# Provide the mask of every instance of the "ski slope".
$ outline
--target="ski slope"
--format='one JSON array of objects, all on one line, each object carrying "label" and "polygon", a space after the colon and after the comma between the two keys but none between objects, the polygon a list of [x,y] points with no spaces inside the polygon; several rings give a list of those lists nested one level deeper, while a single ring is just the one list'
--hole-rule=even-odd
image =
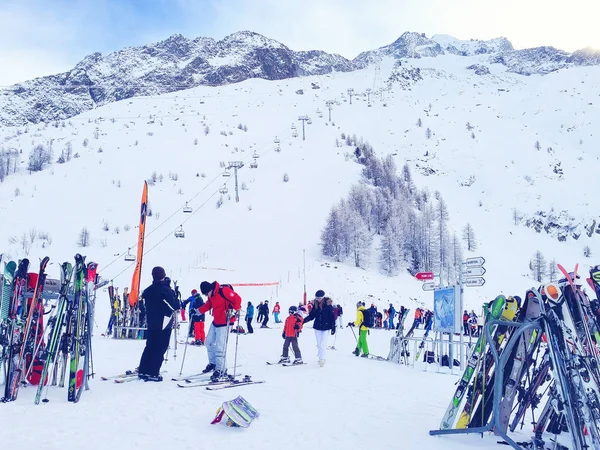
[{"label": "ski slope", "polygon": [[[499,294],[520,295],[533,284],[527,264],[536,250],[570,268],[578,261],[584,271],[600,250],[597,237],[559,242],[556,238],[513,223],[513,208],[530,215],[539,210],[566,210],[579,221],[598,217],[592,193],[598,169],[599,67],[572,68],[543,76],[525,77],[505,72],[503,66],[490,65],[491,75],[479,76],[465,67],[486,62],[484,56],[462,57],[450,55],[403,62],[403,67],[419,68],[423,79],[405,90],[394,84],[383,101],[375,96],[368,107],[366,89],[378,90],[394,69],[392,60],[379,65],[355,72],[272,82],[257,79],[218,88],[201,87],[168,95],[129,99],[90,111],[62,123],[0,129],[1,146],[23,150],[19,171],[0,184],[1,250],[12,259],[28,256],[33,263],[47,254],[55,264],[47,269],[50,277],[58,277],[58,265],[78,252],[99,263],[99,273],[121,288],[130,285],[133,265],[122,260],[129,247],[135,253],[141,184],[155,171],[163,179],[150,186],[149,197],[153,216],[148,218],[142,285],[150,284],[150,268],[161,264],[186,295],[204,279],[233,283],[279,283],[278,287],[239,287],[243,301],[279,300],[283,311],[302,300],[305,249],[308,296],[321,288],[346,310],[345,322],[351,320],[357,299],[376,304],[381,310],[389,304],[432,307],[432,295],[407,273],[390,279],[378,273],[375,257],[368,271],[321,259],[318,242],[328,211],[360,178],[361,166],[352,161],[350,147],[335,145],[342,132],[355,134],[372,144],[378,155],[394,154],[399,167],[408,162],[418,188],[441,191],[449,207],[451,226],[459,231],[470,222],[480,245],[474,256],[486,257],[486,285],[465,291],[466,307],[478,311],[482,302]],[[17,402],[1,406],[7,448],[82,448],[141,448],[170,446],[210,449],[221,443],[248,448],[359,448],[367,443],[378,448],[496,448],[495,437],[428,437],[428,429],[437,428],[458,377],[353,357],[354,339],[350,330],[342,329],[325,368],[317,368],[312,330],[305,329],[300,345],[308,365],[297,368],[267,367],[264,362],[280,356],[281,332],[275,328],[240,337],[239,357],[243,372],[268,383],[240,388],[240,392],[263,416],[246,432],[208,425],[221,401],[238,396],[233,390],[217,392],[179,389],[170,380],[159,384],[136,382],[120,386],[94,379],[79,405],[66,404],[66,392],[50,389],[50,403],[33,409],[33,389],[22,389]],[[95,373],[111,375],[137,366],[144,342],[101,339],[110,312],[107,292],[98,293],[94,347]],[[68,141],[80,157],[30,175],[26,170],[29,149],[51,141],[55,160]],[[246,165],[239,172],[239,203],[235,202],[233,175],[225,179],[220,161],[242,161]],[[373,353],[387,356],[390,334],[374,330],[369,338]],[[193,372],[207,364],[203,348],[190,348],[185,369]],[[50,234],[52,242],[37,239],[24,251],[31,228]],[[80,249],[76,241],[83,226],[90,231],[91,246]],[[178,374],[182,348],[175,362],[169,352],[168,375]],[[41,439],[24,418],[33,418],[48,438]],[[311,116],[304,141],[298,116]],[[220,208],[215,207],[224,183],[228,189]],[[329,124],[325,100],[335,100]],[[593,258],[583,259],[583,245],[590,245]],[[562,178],[552,171],[559,159],[563,167]],[[259,155],[257,169],[249,168],[255,151]],[[182,225],[185,239],[172,235]],[[186,203],[194,209],[190,215],[181,212]],[[349,105],[348,87],[357,93]],[[275,152],[275,136],[280,140],[281,152]],[[432,130],[431,140],[425,137],[426,127]],[[471,186],[460,186],[473,177]]]}]

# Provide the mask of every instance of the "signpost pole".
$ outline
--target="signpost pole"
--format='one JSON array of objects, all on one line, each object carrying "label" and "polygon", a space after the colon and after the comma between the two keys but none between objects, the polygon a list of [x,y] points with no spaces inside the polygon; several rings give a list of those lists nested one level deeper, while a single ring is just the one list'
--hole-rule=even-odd
[{"label": "signpost pole", "polygon": [[[459,272],[459,294],[460,302],[459,300],[460,308],[461,317],[464,311],[463,290],[463,281],[464,283],[463,275],[464,263],[461,263],[461,269]],[[459,358],[460,364],[460,369],[463,370],[465,369],[465,355],[464,346],[463,331],[461,328],[460,333],[460,354]]]}]

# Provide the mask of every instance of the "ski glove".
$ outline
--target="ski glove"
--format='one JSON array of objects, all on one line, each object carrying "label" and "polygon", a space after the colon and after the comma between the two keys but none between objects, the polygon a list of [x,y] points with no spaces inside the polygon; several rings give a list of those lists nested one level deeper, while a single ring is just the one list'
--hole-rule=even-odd
[{"label": "ski glove", "polygon": [[332,335],[334,335],[336,331],[335,326],[333,329],[332,327],[331,334]]},{"label": "ski glove", "polygon": [[285,339],[285,332],[282,332],[282,338]]},{"label": "ski glove", "polygon": [[349,327],[353,327],[354,325],[354,323],[352,322],[350,322],[346,325]]}]

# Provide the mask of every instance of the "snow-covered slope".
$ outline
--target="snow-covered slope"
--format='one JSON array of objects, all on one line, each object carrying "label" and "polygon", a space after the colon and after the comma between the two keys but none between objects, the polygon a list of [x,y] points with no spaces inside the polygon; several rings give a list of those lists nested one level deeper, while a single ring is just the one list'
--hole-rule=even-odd
[{"label": "snow-covered slope", "polygon": [[[359,298],[383,308],[390,302],[414,309],[419,303],[431,307],[432,295],[406,273],[390,278],[379,275],[375,258],[367,271],[321,259],[318,241],[329,210],[360,178],[361,167],[352,159],[353,148],[342,145],[341,133],[354,134],[369,142],[380,156],[393,154],[398,166],[409,163],[417,187],[441,192],[449,207],[451,227],[459,231],[470,222],[480,247],[466,255],[486,257],[486,285],[465,291],[466,306],[478,310],[482,302],[501,293],[522,295],[534,283],[527,265],[536,249],[568,266],[598,262],[581,256],[584,245],[589,245],[593,256],[600,252],[598,233],[587,236],[583,227],[599,217],[592,193],[598,169],[600,66],[585,66],[525,77],[490,62],[488,53],[465,56],[451,54],[402,60],[400,67],[393,56],[381,55],[378,65],[350,72],[273,81],[255,79],[220,87],[202,86],[169,94],[130,98],[91,110],[59,123],[0,128],[1,147],[21,151],[17,171],[0,184],[1,248],[11,258],[27,256],[33,261],[47,254],[58,264],[80,251],[99,263],[99,273],[122,288],[130,283],[133,267],[122,258],[135,244],[142,182],[156,172],[156,182],[150,188],[150,204],[142,284],[149,284],[151,267],[160,263],[186,294],[204,279],[235,283],[279,282],[279,287],[239,287],[243,300],[279,299],[284,311],[303,297],[303,252],[306,248],[307,294],[323,289],[345,307],[348,321]],[[79,407],[88,422],[77,432],[94,438],[94,447],[163,445],[164,436],[126,435],[121,440],[87,427],[91,423],[108,426],[106,411],[136,403],[161,411],[140,413],[150,427],[172,426],[181,448],[213,448],[189,437],[189,410],[199,411],[199,433],[211,439],[249,439],[248,448],[285,448],[288,442],[268,434],[297,422],[312,430],[331,419],[334,430],[361,419],[380,437],[393,425],[408,448],[497,448],[495,438],[429,438],[426,430],[437,426],[457,378],[351,357],[354,339],[349,329],[337,338],[337,351],[320,374],[314,366],[313,339],[308,330],[300,343],[310,364],[290,374],[267,371],[263,360],[277,357],[281,347],[280,330],[260,330],[256,335],[239,338],[243,370],[269,383],[243,393],[264,415],[247,433],[232,436],[227,429],[211,428],[207,423],[220,402],[237,394],[183,393],[173,386],[130,385],[118,392],[96,380]],[[95,353],[101,374],[135,367],[141,343],[97,339]],[[36,145],[52,146],[55,161],[69,142],[79,157],[32,174],[26,172],[28,153]],[[22,417],[30,411],[28,389],[16,403],[1,406],[11,413],[9,442],[24,442]],[[341,433],[336,438],[308,436],[297,448],[338,445],[356,449],[357,434]],[[42,422],[52,425],[74,417],[60,392],[46,408]],[[574,221],[537,232],[524,224],[539,211],[560,219],[562,211]],[[240,202],[235,201],[233,176],[223,177],[221,162],[243,161],[246,165],[238,172]],[[103,291],[99,296],[96,335],[103,331],[109,316],[108,299]],[[373,353],[385,355],[390,335],[372,332]],[[204,349],[193,349],[189,371],[206,364]],[[82,227],[89,229],[92,245],[83,249],[76,244]],[[375,407],[364,385],[385,399]],[[398,440],[380,439],[379,448],[397,448]],[[299,116],[310,115],[303,140]],[[489,74],[478,75],[472,65],[488,68]],[[330,123],[325,101],[333,100]],[[182,225],[185,239],[172,235]],[[182,210],[186,203],[194,209],[188,215]],[[55,265],[48,270],[53,278],[58,273]],[[115,434],[128,428],[119,422]],[[351,105],[346,90],[354,88]],[[169,375],[179,372],[169,365]],[[57,448],[56,439],[47,448]]]}]

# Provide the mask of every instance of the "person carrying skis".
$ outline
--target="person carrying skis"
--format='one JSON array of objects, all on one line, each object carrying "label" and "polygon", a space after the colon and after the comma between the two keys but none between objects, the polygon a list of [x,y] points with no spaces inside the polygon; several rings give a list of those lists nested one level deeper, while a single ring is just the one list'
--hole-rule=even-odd
[{"label": "person carrying skis", "polygon": [[[160,369],[164,359],[164,355],[168,347],[172,329],[175,321],[173,315],[178,310],[179,305],[172,291],[164,281],[166,276],[165,270],[158,265],[152,269],[153,283],[141,293],[146,306],[146,317],[147,323],[146,344],[140,360],[138,371],[138,377],[143,380],[159,382],[164,379],[160,375]],[[164,317],[171,317],[167,325],[163,327]]]},{"label": "person carrying skis", "polygon": [[298,344],[298,338],[302,328],[303,320],[297,311],[297,307],[292,305],[289,309],[289,315],[284,324],[284,330],[282,333],[282,337],[285,341],[284,342],[282,356],[279,362],[281,364],[290,362],[289,353],[289,348],[291,344],[294,352],[295,359],[293,362],[294,365],[303,364],[301,353]]},{"label": "person carrying skis", "polygon": [[273,308],[273,314],[275,321],[275,323],[281,323],[280,319],[279,321],[280,307],[279,302],[276,302],[275,306]]},{"label": "person carrying skis", "polygon": [[235,314],[241,307],[241,297],[229,286],[221,287],[217,281],[210,283],[204,280],[199,287],[202,294],[207,296],[207,302],[199,308],[199,313],[204,314],[211,309],[213,313],[213,321],[209,330],[205,343],[207,348],[209,363],[204,371],[205,373],[215,370],[211,376],[211,381],[216,381],[225,376],[226,376],[225,357],[229,325],[235,322]]},{"label": "person carrying skis", "polygon": [[[355,356],[359,356],[362,350],[362,357],[368,357],[369,353],[369,350],[367,342],[368,327],[363,325],[364,321],[364,314],[365,308],[361,302],[358,302],[356,306],[357,306],[357,314],[354,326],[359,327],[359,336],[357,341],[357,345],[353,353]],[[348,324],[352,326],[352,323]]]},{"label": "person carrying skis", "polygon": [[249,301],[247,305],[245,320],[246,320],[249,335],[253,333],[252,321],[254,316],[254,307],[250,301]]},{"label": "person carrying skis", "polygon": [[325,366],[327,332],[330,332],[331,335],[335,334],[336,326],[334,319],[332,302],[331,298],[325,297],[325,292],[322,290],[318,290],[315,295],[315,299],[311,302],[312,306],[309,313],[304,319],[304,323],[314,320],[313,330],[314,328],[317,345],[319,362],[320,367]]}]

